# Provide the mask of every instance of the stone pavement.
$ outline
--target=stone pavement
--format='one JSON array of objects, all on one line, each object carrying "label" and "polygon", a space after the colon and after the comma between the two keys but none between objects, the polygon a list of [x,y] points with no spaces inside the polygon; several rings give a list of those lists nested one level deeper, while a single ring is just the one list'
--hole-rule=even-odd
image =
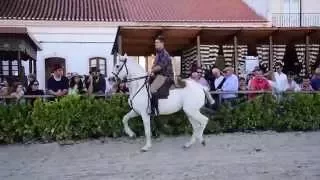
[{"label": "stone pavement", "polygon": [[207,136],[207,147],[197,144],[188,150],[182,150],[182,145],[187,141],[189,137],[181,137],[173,138],[163,137],[154,141],[152,152],[142,153],[138,150],[143,144],[143,139],[131,140],[124,138],[116,140],[106,139],[104,143],[98,140],[90,141],[68,146],[61,146],[55,143],[47,144],[18,145],[0,146],[0,180],[97,180],[166,180],[189,180],[194,179],[209,180],[272,180],[320,180],[320,132],[300,133],[285,133],[264,132],[253,134],[238,133]]}]

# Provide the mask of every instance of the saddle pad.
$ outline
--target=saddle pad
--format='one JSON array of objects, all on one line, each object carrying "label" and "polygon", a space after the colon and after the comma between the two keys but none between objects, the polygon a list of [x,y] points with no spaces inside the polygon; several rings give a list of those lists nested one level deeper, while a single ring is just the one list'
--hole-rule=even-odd
[{"label": "saddle pad", "polygon": [[165,83],[160,87],[157,94],[159,100],[160,99],[167,99],[169,95],[170,90],[172,85],[172,81],[168,79],[167,79]]}]

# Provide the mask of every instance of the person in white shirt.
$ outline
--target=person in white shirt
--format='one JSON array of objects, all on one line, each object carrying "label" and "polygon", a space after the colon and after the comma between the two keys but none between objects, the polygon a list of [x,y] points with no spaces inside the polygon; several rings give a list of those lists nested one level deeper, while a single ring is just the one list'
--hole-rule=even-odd
[{"label": "person in white shirt", "polygon": [[[232,67],[226,67],[223,72],[225,77],[225,81],[222,86],[221,90],[227,92],[237,92],[239,87],[239,82],[238,78],[234,73],[234,71]],[[233,101],[236,97],[237,99],[237,94],[235,93],[230,93],[226,94],[223,94],[222,96],[222,100],[225,101]]]},{"label": "person in white shirt", "polygon": [[294,79],[294,73],[292,72],[288,72],[288,77],[287,75],[288,79],[288,86],[286,91],[292,91],[296,92],[301,91],[301,89],[299,85],[298,85]]},{"label": "person in white shirt", "polygon": [[212,73],[215,79],[214,84],[214,90],[217,90],[222,88],[218,88],[221,83],[222,82],[224,78],[222,74],[221,75],[221,71],[217,68],[213,68],[212,71]]},{"label": "person in white shirt", "polygon": [[275,81],[278,92],[283,92],[287,90],[289,86],[288,84],[288,80],[287,75],[282,72],[283,68],[283,65],[281,63],[277,63],[275,64],[276,70],[276,72],[274,74]]}]

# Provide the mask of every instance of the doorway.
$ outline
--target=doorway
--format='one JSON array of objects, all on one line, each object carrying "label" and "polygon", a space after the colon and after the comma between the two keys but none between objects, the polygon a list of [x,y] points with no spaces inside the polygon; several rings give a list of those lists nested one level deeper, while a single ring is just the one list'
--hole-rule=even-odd
[{"label": "doorway", "polygon": [[53,69],[55,65],[61,65],[63,68],[64,75],[65,75],[66,69],[65,63],[65,59],[64,58],[56,57],[49,57],[51,58],[46,58],[45,61],[45,79],[46,77],[45,85],[46,89],[47,87],[47,81],[53,72]]}]

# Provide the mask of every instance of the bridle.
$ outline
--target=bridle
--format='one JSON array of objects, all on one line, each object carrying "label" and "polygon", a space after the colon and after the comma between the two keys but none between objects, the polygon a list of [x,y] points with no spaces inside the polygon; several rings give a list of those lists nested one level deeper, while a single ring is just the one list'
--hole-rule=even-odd
[{"label": "bridle", "polygon": [[129,102],[130,104],[131,109],[135,111],[133,108],[132,103],[133,100],[136,96],[143,88],[144,87],[146,87],[147,92],[148,96],[148,103],[147,110],[148,110],[150,102],[150,99],[151,95],[149,90],[150,86],[148,82],[149,82],[149,75],[143,76],[127,79],[128,78],[124,78],[122,81],[119,77],[120,72],[125,68],[126,72],[126,77],[130,74],[129,73],[127,66],[127,58],[125,58],[121,66],[117,71],[117,73],[112,72],[116,79],[116,81],[120,80],[120,82],[127,83],[127,82],[131,82],[143,79],[145,80],[143,84],[138,90],[132,97]]}]

